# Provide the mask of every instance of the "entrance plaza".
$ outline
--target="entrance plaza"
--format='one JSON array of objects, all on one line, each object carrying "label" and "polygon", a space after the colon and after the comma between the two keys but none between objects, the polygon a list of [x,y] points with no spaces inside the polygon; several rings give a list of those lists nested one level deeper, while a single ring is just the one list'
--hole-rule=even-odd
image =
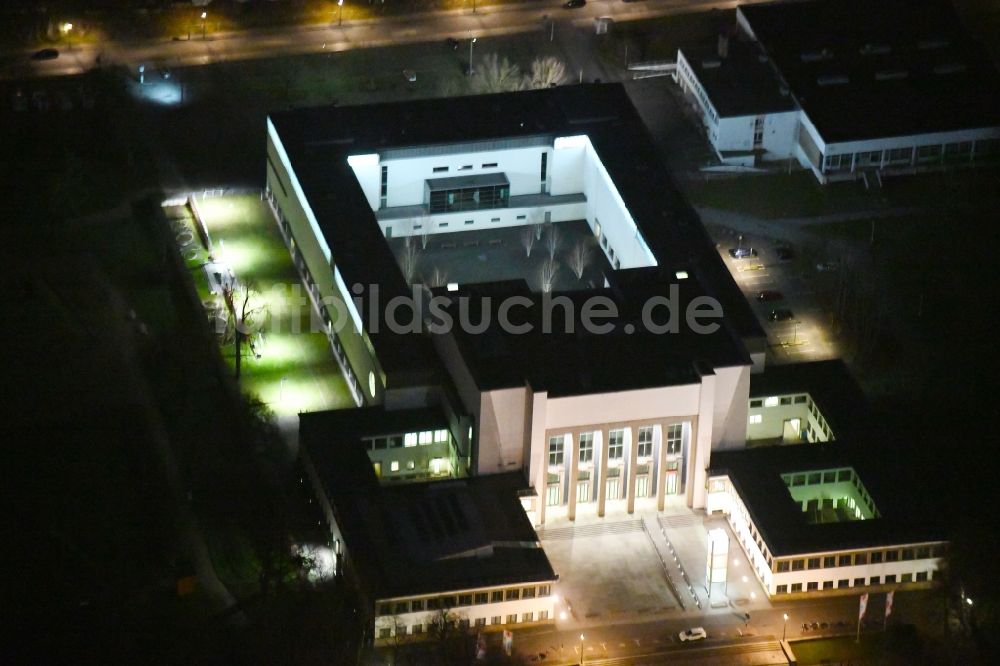
[{"label": "entrance plaza", "polygon": [[[555,618],[559,630],[703,615],[742,615],[747,612],[770,609],[771,605],[751,570],[750,564],[723,517],[706,516],[705,512],[685,508],[682,497],[669,498],[666,512],[657,512],[653,498],[637,499],[635,514],[628,514],[624,503],[609,503],[605,518],[579,513],[575,521],[567,520],[565,510],[549,512],[544,528],[537,530],[541,545],[560,579],[554,587],[557,598]],[[709,530],[720,528],[730,537],[726,581],[716,580],[709,598],[706,572],[710,545]]]}]

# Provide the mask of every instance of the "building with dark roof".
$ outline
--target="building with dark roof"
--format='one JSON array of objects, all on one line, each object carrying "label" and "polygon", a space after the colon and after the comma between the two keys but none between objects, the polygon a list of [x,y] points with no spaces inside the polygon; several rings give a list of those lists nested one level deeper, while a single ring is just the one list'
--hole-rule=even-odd
[{"label": "building with dark roof", "polygon": [[909,508],[883,461],[873,459],[862,449],[844,441],[797,446],[776,446],[724,452],[712,456],[707,510],[723,512],[768,596],[796,595],[824,591],[852,593],[928,586],[939,575],[947,545],[942,524]]},{"label": "building with dark roof", "polygon": [[[983,46],[971,39],[948,0],[895,0],[873,3],[862,0],[805,0],[741,6],[737,8],[738,37],[731,58],[678,56],[678,78],[703,110],[710,138],[719,150],[730,144],[714,138],[725,130],[714,107],[758,107],[757,115],[766,124],[780,106],[759,104],[761,99],[791,99],[797,112],[795,121],[781,128],[787,152],[768,150],[757,155],[769,160],[795,157],[823,182],[886,173],[898,173],[996,161],[1000,154],[1000,75]],[[758,75],[726,79],[757,62]]]}]

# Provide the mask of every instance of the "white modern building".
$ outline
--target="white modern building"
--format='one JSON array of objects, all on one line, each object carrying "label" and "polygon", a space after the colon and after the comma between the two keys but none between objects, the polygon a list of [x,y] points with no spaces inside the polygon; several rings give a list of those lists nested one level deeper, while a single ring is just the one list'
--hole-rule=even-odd
[{"label": "white modern building", "polygon": [[[762,378],[766,337],[694,212],[673,186],[626,92],[620,85],[583,85],[517,93],[366,106],[304,109],[272,114],[267,123],[267,197],[359,409],[299,415],[302,459],[329,526],[338,572],[355,577],[366,595],[373,641],[425,633],[434,619],[488,628],[552,620],[554,574],[533,530],[551,520],[634,512],[637,505],[735,512],[722,485],[712,458],[744,450],[749,439],[771,439],[772,420],[755,422],[772,398],[804,414],[773,412],[786,440],[790,421],[799,441],[824,441],[834,436],[823,416],[805,417],[818,394],[811,388],[758,386],[766,395],[759,406],[753,384]],[[574,250],[592,248],[596,260],[555,287],[530,277],[539,265],[560,263],[567,276],[572,259],[558,238],[575,238]],[[434,285],[404,263],[420,252],[465,279]],[[415,315],[400,327],[397,304]]]},{"label": "white modern building", "polygon": [[886,477],[867,461],[870,468],[862,475],[850,460],[864,460],[864,454],[843,444],[816,444],[808,446],[767,447],[717,455],[710,470],[707,511],[724,513],[761,586],[770,597],[799,596],[815,593],[854,594],[863,591],[926,587],[938,578],[948,546],[938,533],[910,514],[890,491],[877,498],[865,484],[864,477]]},{"label": "white modern building", "polygon": [[810,0],[739,6],[736,11],[737,25],[733,38],[723,37],[712,50],[678,52],[677,80],[701,113],[708,137],[724,163],[749,165],[794,158],[823,182],[995,163],[1000,159],[1000,77],[988,54],[962,27],[950,3],[945,0],[911,3],[900,0],[872,3],[861,0]]}]

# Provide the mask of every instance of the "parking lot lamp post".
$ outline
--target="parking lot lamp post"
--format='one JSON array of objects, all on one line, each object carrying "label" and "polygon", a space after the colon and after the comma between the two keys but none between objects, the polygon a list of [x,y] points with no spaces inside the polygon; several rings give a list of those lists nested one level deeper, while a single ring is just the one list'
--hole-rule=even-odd
[{"label": "parking lot lamp post", "polygon": [[472,76],[473,72],[473,66],[472,62],[473,56],[473,49],[475,42],[476,44],[477,38],[473,36],[470,41],[469,69],[469,76]]},{"label": "parking lot lamp post", "polygon": [[344,0],[338,0],[338,26],[342,26],[342,16]]},{"label": "parking lot lamp post", "polygon": [[62,25],[67,41],[67,49],[72,50],[71,32],[73,28],[73,24],[71,22],[67,22]]},{"label": "parking lot lamp post", "polygon": [[204,41],[206,38],[206,26],[207,12],[202,12],[200,16],[202,21],[202,37]]},{"label": "parking lot lamp post", "polygon": [[584,641],[585,637],[583,633],[580,636],[580,666],[583,666],[584,662]]},{"label": "parking lot lamp post", "polygon": [[783,613],[783,625],[782,640],[784,641],[786,636],[787,620],[788,622],[789,617],[787,613]]}]

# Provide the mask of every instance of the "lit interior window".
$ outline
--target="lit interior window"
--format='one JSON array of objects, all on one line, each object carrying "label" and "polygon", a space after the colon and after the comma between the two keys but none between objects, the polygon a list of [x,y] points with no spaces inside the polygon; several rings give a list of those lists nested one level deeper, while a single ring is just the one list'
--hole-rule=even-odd
[{"label": "lit interior window", "polygon": [[434,434],[434,441],[437,443],[446,442],[448,438],[448,432],[445,428],[441,430],[436,430]]},{"label": "lit interior window", "polygon": [[397,461],[392,461],[390,465],[390,469],[393,473],[399,471],[399,462]]},{"label": "lit interior window", "polygon": [[771,407],[778,406],[780,403],[779,397],[775,396],[770,396],[772,397],[767,397],[764,401],[764,407]]},{"label": "lit interior window", "polygon": [[404,435],[404,447],[413,447],[417,445],[417,433],[408,433]]},{"label": "lit interior window", "polygon": [[432,443],[433,431],[423,431],[419,433],[418,440],[420,445],[426,445]]}]

